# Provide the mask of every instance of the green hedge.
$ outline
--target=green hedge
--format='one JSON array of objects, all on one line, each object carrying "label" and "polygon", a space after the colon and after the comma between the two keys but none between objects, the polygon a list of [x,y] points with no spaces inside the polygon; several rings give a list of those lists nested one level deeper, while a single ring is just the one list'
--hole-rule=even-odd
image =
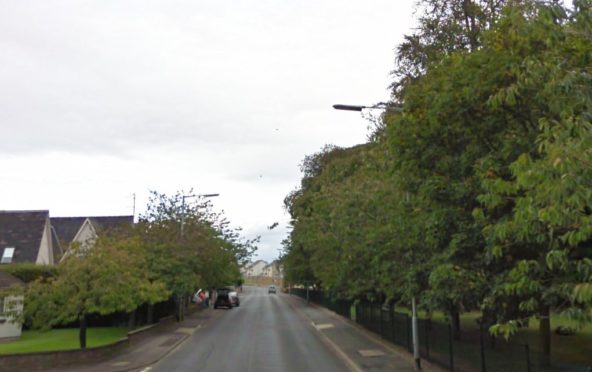
[{"label": "green hedge", "polygon": [[47,278],[52,277],[57,275],[57,267],[48,265],[37,265],[33,263],[17,263],[13,264],[5,265],[0,265],[0,271],[8,273],[20,279],[26,283],[29,283],[39,278]]}]

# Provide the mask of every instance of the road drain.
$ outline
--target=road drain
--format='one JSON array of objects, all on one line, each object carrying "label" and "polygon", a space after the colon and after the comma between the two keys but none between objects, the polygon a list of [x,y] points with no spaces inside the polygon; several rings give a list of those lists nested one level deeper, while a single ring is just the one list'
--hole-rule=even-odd
[{"label": "road drain", "polygon": [[178,338],[170,338],[158,346],[164,347],[168,347],[174,345],[178,340]]}]

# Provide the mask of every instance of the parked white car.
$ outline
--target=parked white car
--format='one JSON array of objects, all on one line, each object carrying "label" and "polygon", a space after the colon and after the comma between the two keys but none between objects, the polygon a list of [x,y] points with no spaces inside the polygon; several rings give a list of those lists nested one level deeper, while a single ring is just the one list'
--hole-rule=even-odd
[{"label": "parked white car", "polygon": [[238,307],[240,306],[240,300],[236,291],[233,291],[229,292],[229,295],[232,305]]}]

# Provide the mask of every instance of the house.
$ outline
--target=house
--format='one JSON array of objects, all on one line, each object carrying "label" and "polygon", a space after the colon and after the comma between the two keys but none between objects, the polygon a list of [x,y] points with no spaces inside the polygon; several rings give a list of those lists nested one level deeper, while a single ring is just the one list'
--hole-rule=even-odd
[{"label": "house", "polygon": [[275,260],[264,267],[263,266],[262,272],[262,276],[264,276],[272,278],[280,278],[283,276],[282,273],[282,269],[280,264],[278,260]]},{"label": "house", "polygon": [[[0,297],[0,340],[4,341],[21,337],[22,324],[12,321],[18,313],[22,312],[23,306],[23,296],[18,296],[11,295],[4,297]],[[24,287],[25,284],[19,279],[7,273],[0,271],[0,290],[8,288],[14,285]]]},{"label": "house", "polygon": [[83,217],[52,217],[51,222],[52,230],[55,231],[55,244],[59,247],[60,255],[60,261],[64,256],[73,243],[78,243],[84,248],[91,247],[94,241],[102,232],[110,230],[124,229],[133,226],[134,217],[130,215],[128,216],[105,216]]},{"label": "house", "polygon": [[259,260],[246,266],[244,270],[244,275],[248,277],[255,276],[262,276],[263,270],[263,268],[267,266],[268,265],[266,261],[262,260]]},{"label": "house", "polygon": [[27,262],[31,262],[37,264],[53,264],[54,260],[50,219],[48,210],[33,210],[29,211],[0,211],[0,254],[2,255],[0,259],[0,264],[5,264]]}]

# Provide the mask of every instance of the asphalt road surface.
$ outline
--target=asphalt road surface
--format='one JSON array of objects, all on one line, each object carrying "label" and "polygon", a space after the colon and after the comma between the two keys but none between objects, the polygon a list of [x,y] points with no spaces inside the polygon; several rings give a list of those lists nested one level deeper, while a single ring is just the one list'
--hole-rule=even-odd
[{"label": "asphalt road surface", "polygon": [[326,344],[321,341],[314,328],[286,302],[283,294],[268,294],[266,288],[246,287],[241,297],[241,306],[231,310],[221,309],[215,310],[212,318],[174,351],[158,363],[150,368],[150,372],[157,371],[167,372],[178,371],[239,371],[249,372],[272,371],[276,372],[287,371],[321,371],[325,372],[338,371],[349,371],[347,367]]}]

